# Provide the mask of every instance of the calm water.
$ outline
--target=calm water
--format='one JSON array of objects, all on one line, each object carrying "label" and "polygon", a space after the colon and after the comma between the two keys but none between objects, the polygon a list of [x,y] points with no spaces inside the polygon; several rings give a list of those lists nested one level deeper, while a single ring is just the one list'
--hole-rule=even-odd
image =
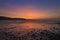
[{"label": "calm water", "polygon": [[[49,30],[50,32],[58,34],[60,32],[60,24],[51,24],[51,23],[50,24],[49,23],[38,23],[38,22],[16,22],[16,21],[14,22],[13,21],[0,21],[0,32],[6,32],[6,33],[9,33],[17,36],[16,37],[22,37],[23,36],[25,37],[26,36],[26,38],[25,38],[26,40],[37,40],[38,39],[38,40],[41,40],[39,39],[41,37],[38,34],[44,30]],[[36,35],[37,34],[37,39],[33,39],[33,37],[31,37],[32,34],[35,34]],[[24,40],[24,39],[20,39],[20,40]],[[43,38],[43,40],[45,40],[46,38],[45,39]],[[19,39],[17,38],[17,40]],[[35,33],[36,33],[36,34]],[[44,37],[44,36],[43,37]],[[2,38],[1,38],[2,39]],[[11,39],[11,38],[10,39]]]}]

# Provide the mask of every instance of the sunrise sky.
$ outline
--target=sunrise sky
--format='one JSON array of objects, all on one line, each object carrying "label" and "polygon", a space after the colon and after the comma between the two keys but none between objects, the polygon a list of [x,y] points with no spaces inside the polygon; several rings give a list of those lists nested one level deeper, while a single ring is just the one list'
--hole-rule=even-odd
[{"label": "sunrise sky", "polygon": [[60,18],[60,0],[0,0],[0,16],[3,16],[15,18],[20,18],[33,19],[41,19],[44,18],[42,19],[47,18]]}]

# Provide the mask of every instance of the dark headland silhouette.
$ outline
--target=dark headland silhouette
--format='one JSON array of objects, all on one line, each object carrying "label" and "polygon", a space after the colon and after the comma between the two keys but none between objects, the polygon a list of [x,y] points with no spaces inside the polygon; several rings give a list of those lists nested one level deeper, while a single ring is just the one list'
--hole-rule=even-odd
[{"label": "dark headland silhouette", "polygon": [[13,18],[2,16],[0,16],[0,20],[27,20],[23,18]]},{"label": "dark headland silhouette", "polygon": [[0,21],[3,20],[22,20],[32,22],[40,22],[51,23],[56,23],[60,24],[60,19],[30,19],[18,18],[13,18],[2,16],[0,16]]}]

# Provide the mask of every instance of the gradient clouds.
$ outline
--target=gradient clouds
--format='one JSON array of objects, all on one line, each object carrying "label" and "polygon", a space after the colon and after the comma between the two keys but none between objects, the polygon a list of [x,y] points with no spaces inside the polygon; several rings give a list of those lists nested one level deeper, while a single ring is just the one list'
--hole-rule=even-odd
[{"label": "gradient clouds", "polygon": [[52,0],[54,1],[50,0],[49,1],[47,0],[28,0],[30,1],[26,0],[8,0],[10,1],[6,0],[0,0],[0,16],[6,16],[10,17],[23,18],[29,19],[42,18],[59,18],[60,16],[60,5],[58,4],[60,4],[59,0]]}]

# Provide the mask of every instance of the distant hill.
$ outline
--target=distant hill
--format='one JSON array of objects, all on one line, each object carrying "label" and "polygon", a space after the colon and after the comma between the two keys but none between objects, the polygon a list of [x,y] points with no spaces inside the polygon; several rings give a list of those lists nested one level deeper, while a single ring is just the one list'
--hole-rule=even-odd
[{"label": "distant hill", "polygon": [[0,21],[3,20],[24,20],[30,22],[40,22],[51,23],[59,23],[60,25],[60,19],[33,19],[29,20],[31,19],[27,20],[29,19],[19,18],[12,18],[8,17],[0,16]]},{"label": "distant hill", "polygon": [[8,17],[0,16],[0,20],[26,20],[23,18],[12,18]]}]

